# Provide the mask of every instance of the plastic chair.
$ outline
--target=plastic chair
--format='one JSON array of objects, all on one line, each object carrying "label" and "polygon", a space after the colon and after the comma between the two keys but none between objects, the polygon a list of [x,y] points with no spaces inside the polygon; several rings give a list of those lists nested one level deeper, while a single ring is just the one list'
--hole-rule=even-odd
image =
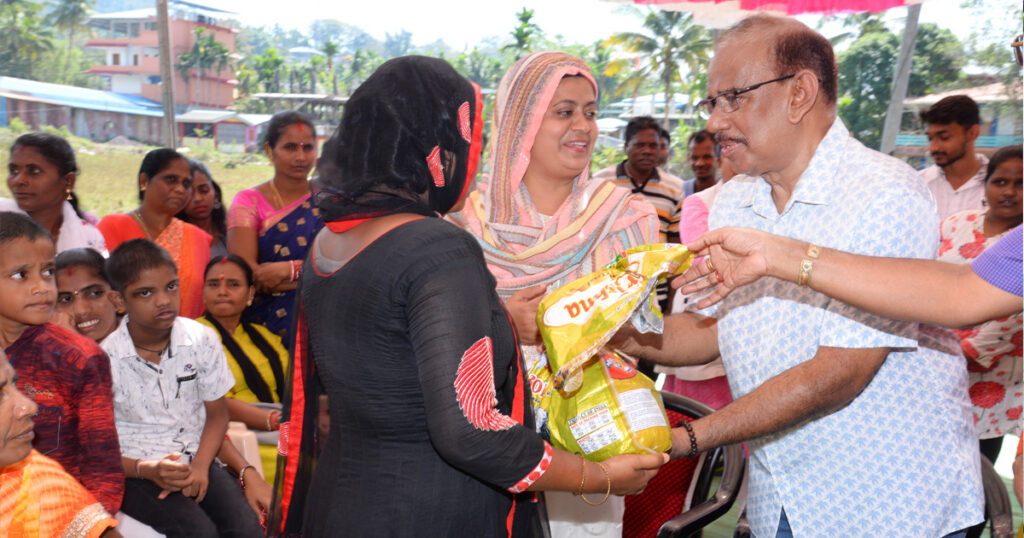
[{"label": "plastic chair", "polygon": [[983,488],[985,496],[985,515],[991,526],[991,537],[996,538],[1011,538],[1015,536],[1012,519],[1012,508],[1006,486],[987,458],[981,454],[981,471],[983,482]]},{"label": "plastic chair", "polygon": [[[626,506],[623,521],[623,538],[650,538],[689,537],[730,510],[745,476],[747,462],[741,444],[734,444],[712,450],[694,459],[681,458],[664,465],[640,495],[626,497]],[[692,420],[711,414],[714,410],[694,399],[663,391],[662,395],[671,426],[677,426],[684,420]],[[718,466],[722,466],[722,479],[713,495],[708,494]]]}]

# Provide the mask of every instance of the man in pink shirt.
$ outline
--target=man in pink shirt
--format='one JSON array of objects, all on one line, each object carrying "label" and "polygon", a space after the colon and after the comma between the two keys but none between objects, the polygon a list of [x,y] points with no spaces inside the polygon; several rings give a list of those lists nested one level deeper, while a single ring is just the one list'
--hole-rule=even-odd
[{"label": "man in pink shirt", "polygon": [[980,118],[978,106],[973,99],[965,95],[956,95],[942,99],[920,114],[920,118],[926,125],[926,132],[929,142],[929,151],[936,165],[920,171],[937,202],[940,219],[944,219],[955,213],[984,207],[984,182],[985,166],[988,160],[985,156],[975,153],[974,143],[980,132]]}]

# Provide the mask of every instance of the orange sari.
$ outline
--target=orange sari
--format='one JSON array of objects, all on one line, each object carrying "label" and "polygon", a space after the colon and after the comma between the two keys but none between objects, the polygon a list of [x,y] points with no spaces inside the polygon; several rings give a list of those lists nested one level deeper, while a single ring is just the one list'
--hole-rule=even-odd
[{"label": "orange sari", "polygon": [[108,529],[117,525],[116,521],[88,491],[65,471],[57,462],[33,450],[24,460],[0,469],[0,530],[7,538],[27,538],[72,537],[95,538]]},{"label": "orange sari", "polygon": [[[173,218],[170,224],[153,241],[169,252],[177,267],[181,293],[179,315],[193,319],[200,317],[205,310],[202,295],[204,271],[211,257],[210,248],[213,238],[203,230],[189,223]],[[134,219],[128,214],[113,214],[103,217],[97,227],[103,234],[108,249],[111,253],[123,242],[133,239],[147,239],[146,234]]]}]

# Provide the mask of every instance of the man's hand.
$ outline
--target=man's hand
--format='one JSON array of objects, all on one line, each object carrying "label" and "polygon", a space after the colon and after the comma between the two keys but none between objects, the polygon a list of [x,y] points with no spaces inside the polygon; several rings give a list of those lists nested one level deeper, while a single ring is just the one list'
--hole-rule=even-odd
[{"label": "man's hand", "polygon": [[768,252],[771,238],[769,234],[757,230],[741,228],[721,228],[704,234],[687,247],[697,255],[707,256],[704,260],[693,266],[681,275],[672,280],[671,287],[675,289],[682,287],[682,293],[693,293],[710,288],[714,288],[709,296],[703,299],[697,304],[697,308],[706,308],[718,302],[738,287],[752,282],[769,273]]},{"label": "man's hand", "polygon": [[209,466],[193,461],[190,474],[191,484],[189,496],[193,497],[197,503],[201,503],[205,497],[209,484]]},{"label": "man's hand", "polygon": [[520,344],[527,345],[535,345],[543,343],[536,320],[539,304],[547,292],[547,286],[542,284],[517,291],[506,301],[505,306],[515,324]]},{"label": "man's hand", "polygon": [[269,512],[272,496],[272,489],[266,481],[261,477],[256,469],[252,467],[246,467],[243,472],[246,472],[244,479],[245,487],[243,490],[244,495],[249,505],[256,513],[258,517],[262,517],[265,512]]},{"label": "man's hand", "polygon": [[142,477],[151,481],[163,489],[157,498],[165,499],[170,493],[183,490],[191,485],[189,465],[180,461],[181,453],[172,453],[156,461],[144,461],[139,463],[139,470]]}]

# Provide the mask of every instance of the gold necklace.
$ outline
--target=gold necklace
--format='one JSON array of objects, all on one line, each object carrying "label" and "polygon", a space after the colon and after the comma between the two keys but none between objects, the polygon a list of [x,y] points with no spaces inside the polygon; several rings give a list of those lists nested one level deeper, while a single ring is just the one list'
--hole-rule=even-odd
[{"label": "gold necklace", "polygon": [[285,205],[282,197],[274,182],[274,179],[272,179],[267,183],[275,196],[278,205],[277,209],[284,209]]},{"label": "gold necklace", "polygon": [[131,215],[136,221],[139,225],[144,233],[147,239],[152,240],[152,236],[147,225],[142,216],[140,209],[136,208],[131,214]]}]

